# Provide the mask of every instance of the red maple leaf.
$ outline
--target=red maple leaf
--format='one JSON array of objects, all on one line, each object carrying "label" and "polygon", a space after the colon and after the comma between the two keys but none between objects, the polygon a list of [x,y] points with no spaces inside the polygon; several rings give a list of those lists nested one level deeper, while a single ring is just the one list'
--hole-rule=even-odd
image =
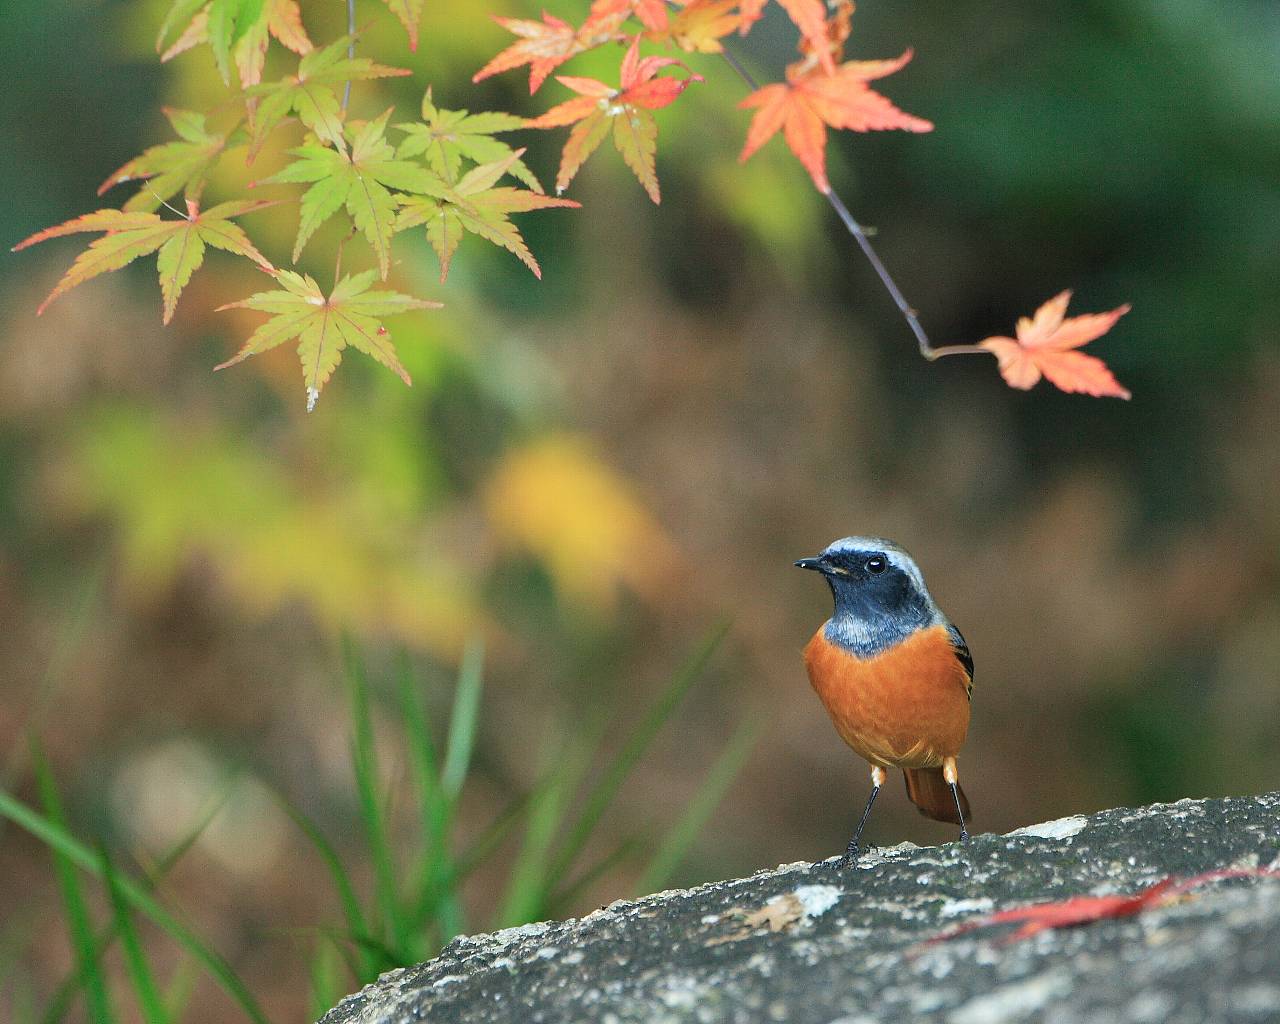
[{"label": "red maple leaf", "polygon": [[1018,320],[1015,339],[1003,336],[988,337],[977,344],[996,356],[1001,374],[1010,386],[1025,390],[1035,385],[1042,375],[1062,391],[1130,399],[1130,392],[1117,382],[1112,373],[1100,359],[1074,350],[1106,334],[1131,307],[1125,304],[1109,312],[1065,318],[1065,312],[1072,293],[1067,289],[1041,305],[1032,318],[1023,317]]},{"label": "red maple leaf", "polygon": [[1269,868],[1223,869],[1205,873],[1181,880],[1171,877],[1159,881],[1133,895],[1084,896],[1008,909],[965,923],[931,938],[924,945],[930,945],[950,940],[974,930],[1001,924],[1018,923],[1022,924],[1004,941],[1015,942],[1028,938],[1044,930],[1078,926],[1102,920],[1131,916],[1170,902],[1177,896],[1206,883],[1231,878],[1258,877],[1280,877],[1280,870]]},{"label": "red maple leaf", "polygon": [[606,18],[619,13],[625,17],[633,14],[649,31],[664,31],[667,25],[667,8],[665,0],[595,0],[591,9],[591,17]]},{"label": "red maple leaf", "polygon": [[595,79],[572,76],[556,76],[558,81],[580,95],[560,104],[525,124],[531,128],[574,126],[564,147],[556,184],[558,193],[567,187],[583,163],[613,129],[614,145],[655,202],[661,201],[655,167],[657,127],[652,111],[669,105],[693,82],[702,81],[701,76],[692,73],[686,78],[656,77],[662,68],[685,65],[671,58],[653,56],[640,58],[638,35],[628,50],[621,67],[619,88],[615,88]]},{"label": "red maple leaf", "polygon": [[494,17],[496,23],[521,38],[497,55],[473,76],[474,83],[496,74],[525,65],[530,66],[530,93],[535,92],[554,69],[580,53],[619,38],[619,29],[631,12],[631,3],[618,3],[613,0],[597,0],[584,24],[579,28],[544,11],[540,22],[535,20]]},{"label": "red maple leaf", "polygon": [[805,56],[787,68],[785,82],[768,85],[747,96],[738,106],[756,110],[739,160],[746,160],[781,129],[787,144],[809,172],[817,188],[824,193],[831,191],[825,165],[826,127],[859,131],[898,129],[916,132],[932,131],[933,123],[903,112],[868,86],[867,82],[893,74],[913,58],[910,48],[895,60],[847,61],[828,71],[825,64],[842,56],[844,42],[848,35],[850,7],[845,5],[825,24],[821,44],[816,46],[808,35],[801,43]]}]

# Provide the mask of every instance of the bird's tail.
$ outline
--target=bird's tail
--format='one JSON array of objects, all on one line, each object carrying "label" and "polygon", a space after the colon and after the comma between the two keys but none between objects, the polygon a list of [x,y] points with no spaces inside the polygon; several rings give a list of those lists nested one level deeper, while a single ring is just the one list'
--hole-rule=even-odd
[{"label": "bird's tail", "polygon": [[[941,768],[905,768],[904,775],[909,799],[916,805],[922,815],[935,820],[957,824],[962,824],[958,818],[955,800]],[[960,804],[966,822],[972,820],[969,803],[962,789],[957,786]]]}]

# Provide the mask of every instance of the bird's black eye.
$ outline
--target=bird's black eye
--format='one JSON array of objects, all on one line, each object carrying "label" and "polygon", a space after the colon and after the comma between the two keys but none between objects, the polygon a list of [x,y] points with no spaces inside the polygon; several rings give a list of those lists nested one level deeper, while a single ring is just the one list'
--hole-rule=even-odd
[{"label": "bird's black eye", "polygon": [[873,556],[866,561],[865,566],[866,571],[871,574],[879,574],[885,571],[887,567],[887,560],[881,556]]}]

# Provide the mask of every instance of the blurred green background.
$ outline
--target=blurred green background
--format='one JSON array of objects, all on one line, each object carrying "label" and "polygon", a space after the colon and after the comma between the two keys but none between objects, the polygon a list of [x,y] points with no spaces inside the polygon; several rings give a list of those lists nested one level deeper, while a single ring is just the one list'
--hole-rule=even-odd
[{"label": "blurred green background", "polygon": [[[1280,14],[1271,1],[1131,0],[1066,5],[866,3],[856,13],[849,57],[918,54],[882,91],[938,127],[931,135],[837,135],[829,145],[832,178],[938,343],[1002,334],[1060,288],[1074,287],[1076,313],[1132,302],[1134,311],[1094,348],[1135,396],[1130,403],[1008,389],[984,357],[926,364],[875,278],[780,140],[740,167],[742,84],[715,58],[690,60],[707,79],[659,115],[662,205],[655,208],[608,146],[589,162],[570,192],[585,208],[529,214],[518,220],[545,273],[540,284],[510,255],[467,237],[444,287],[424,240],[403,240],[392,285],[447,307],[388,323],[415,386],[352,354],[307,416],[295,355],[287,347],[215,376],[259,318],[213,309],[262,285],[250,264],[212,253],[163,330],[153,261],[78,287],[37,320],[33,311],[79,249],[63,240],[0,261],[0,762],[4,787],[35,801],[25,736],[41,736],[80,834],[106,837],[144,863],[180,836],[234,766],[245,780],[165,886],[282,1020],[305,1016],[307,962],[292,931],[334,916],[321,863],[262,788],[280,788],[359,860],[338,636],[355,636],[376,666],[407,650],[434,709],[443,710],[466,638],[482,634],[488,653],[475,763],[460,802],[464,836],[533,785],[551,735],[626,728],[721,615],[733,625],[705,680],[666,727],[606,819],[604,833],[646,846],[681,813],[745,714],[767,722],[752,755],[675,879],[685,884],[839,852],[866,794],[866,769],[840,744],[808,686],[798,652],[830,610],[826,588],[790,563],[846,533],[886,534],[910,548],[975,654],[974,722],[961,767],[980,832],[1121,804],[1273,789],[1280,766],[1280,254]],[[204,47],[161,67],[151,49],[166,3],[9,0],[1,29],[0,237],[7,243],[97,206],[93,190],[119,164],[170,135],[158,106],[208,107],[227,98]],[[417,54],[380,4],[361,1],[362,50],[415,76],[355,87],[353,113],[372,117],[394,102],[407,121],[429,82],[440,106],[535,114],[570,95],[552,80],[531,99],[523,72],[472,85],[469,76],[510,39],[486,12],[534,16],[539,4],[428,0]],[[0,949],[38,1001],[72,963],[47,850],[11,826],[0,826]],[[952,830],[917,817],[894,782],[870,826],[871,843],[946,841]],[[779,78],[795,34],[776,11],[739,49],[762,78]],[[297,214],[287,206],[246,224],[269,258],[286,260]],[[591,882],[576,910],[634,893],[638,868],[625,859]],[[563,132],[518,135],[543,183],[553,180]],[[317,42],[341,32],[342,3],[310,0],[303,16]],[[479,916],[494,903],[496,865],[473,876],[463,900]],[[311,244],[303,268],[327,275],[337,234]],[[582,57],[570,71],[610,78],[617,53]],[[246,178],[227,161],[209,199],[235,192]],[[548,9],[580,20],[585,4],[556,0]],[[253,178],[279,167],[279,149],[263,153]],[[226,1019],[216,999],[188,1019]],[[274,45],[268,75],[292,64]]]}]

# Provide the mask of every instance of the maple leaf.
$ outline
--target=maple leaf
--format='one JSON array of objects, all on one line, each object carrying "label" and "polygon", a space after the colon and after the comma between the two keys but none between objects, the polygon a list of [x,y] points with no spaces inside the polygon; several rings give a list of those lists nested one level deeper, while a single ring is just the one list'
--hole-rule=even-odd
[{"label": "maple leaf", "polygon": [[496,74],[526,65],[530,67],[530,94],[534,93],[554,69],[580,53],[620,38],[619,28],[629,15],[629,6],[597,1],[585,23],[579,28],[544,11],[541,22],[524,19],[494,17],[494,21],[521,39],[503,50],[473,76],[474,83]]},{"label": "maple leaf", "polygon": [[650,38],[656,41],[668,39],[688,52],[721,53],[724,48],[720,40],[740,28],[743,23],[743,16],[738,7],[738,0],[691,0],[671,18],[664,33],[651,33]]},{"label": "maple leaf", "polygon": [[209,173],[226,149],[246,142],[245,133],[234,129],[225,133],[212,132],[206,126],[206,116],[200,113],[165,107],[163,111],[180,140],[150,147],[109,176],[98,189],[99,196],[116,185],[128,181],[149,179],[146,185],[123,205],[126,211],[153,211],[181,190],[186,200],[198,203]]},{"label": "maple leaf", "polygon": [[351,37],[343,37],[328,46],[305,55],[300,61],[297,73],[272,83],[259,84],[245,92],[257,104],[251,111],[252,138],[250,156],[251,161],[272,129],[291,112],[296,112],[303,124],[319,137],[344,152],[346,148],[343,127],[343,113],[336,88],[351,81],[411,75],[411,71],[379,65],[367,58],[346,56]]},{"label": "maple leaf", "polygon": [[509,219],[509,214],[555,207],[577,208],[581,205],[575,201],[547,196],[537,192],[494,185],[506,173],[514,174],[523,150],[518,150],[497,161],[475,167],[453,186],[441,180],[430,196],[399,196],[401,208],[395,227],[398,232],[424,224],[428,240],[436,252],[441,264],[440,281],[445,282],[451,259],[466,230],[512,252],[540,279],[542,271],[516,227]]},{"label": "maple leaf", "polygon": [[408,33],[410,49],[416,51],[418,43],[418,35],[422,4],[422,0],[384,0],[388,8],[400,21]]},{"label": "maple leaf", "polygon": [[801,32],[802,38],[816,53],[820,65],[826,74],[833,74],[835,70],[835,62],[827,41],[827,21],[825,4],[820,0],[778,0],[778,2]]},{"label": "maple leaf", "polygon": [[433,176],[415,162],[396,159],[394,148],[383,137],[391,109],[377,118],[352,129],[351,152],[310,144],[289,151],[298,159],[276,174],[254,184],[312,183],[301,198],[300,225],[291,260],[296,263],[306,242],[320,225],[345,206],[356,228],[365,235],[376,254],[382,279],[387,278],[390,266],[390,250],[397,205],[391,189],[412,192],[429,192],[436,187]]},{"label": "maple leaf", "polygon": [[396,373],[408,385],[412,381],[400,362],[381,318],[417,309],[440,308],[439,302],[417,299],[392,291],[368,291],[377,274],[372,270],[341,278],[327,298],[312,277],[281,269],[274,274],[281,288],[221,306],[218,311],[240,307],[272,314],[270,320],[258,327],[235,356],[215,367],[218,371],[297,338],[309,412],[313,409],[323,387],[341,360],[342,352],[348,345],[366,354]]},{"label": "maple leaf", "polygon": [[848,31],[848,8],[843,6],[827,24],[823,47],[788,67],[785,82],[766,85],[739,102],[740,108],[757,110],[748,129],[747,139],[739,159],[745,161],[781,129],[788,146],[808,171],[817,188],[825,194],[831,190],[825,167],[826,127],[859,131],[898,129],[916,132],[932,131],[932,123],[901,111],[886,98],[868,87],[867,82],[893,74],[913,58],[909,49],[896,59],[843,62],[827,73],[820,55],[841,58]]},{"label": "maple leaf", "polygon": [[1084,393],[1097,397],[1131,398],[1130,392],[1118,383],[1111,372],[1100,359],[1074,350],[1106,334],[1131,307],[1127,303],[1107,313],[1091,314],[1063,319],[1072,293],[1067,289],[1041,305],[1032,318],[1021,317],[1016,326],[1017,339],[1000,336],[989,337],[977,344],[996,356],[1001,374],[1011,387],[1028,390],[1043,376],[1062,391]]},{"label": "maple leaf", "polygon": [[592,17],[604,19],[621,14],[624,18],[633,15],[651,32],[664,32],[668,23],[666,0],[595,0],[591,8]]},{"label": "maple leaf", "polygon": [[[457,181],[463,157],[478,164],[507,159],[515,150],[510,145],[493,138],[493,134],[525,127],[525,119],[515,115],[497,112],[470,114],[466,110],[452,111],[434,107],[432,93],[429,87],[422,102],[422,122],[395,125],[407,134],[396,151],[401,158],[424,155],[431,170],[449,184]],[[542,186],[531,170],[518,158],[510,164],[510,172],[536,192],[543,192]]]},{"label": "maple leaf", "polygon": [[157,264],[164,305],[163,322],[167,324],[173,315],[178,297],[196,269],[203,264],[206,245],[250,258],[266,271],[275,272],[272,266],[231,218],[275,205],[278,201],[229,201],[201,212],[195,202],[187,202],[188,217],[168,221],[151,212],[105,209],[86,214],[34,234],[12,248],[14,252],[50,238],[82,232],[106,232],[81,253],[36,312],[40,316],[53,300],[75,286],[101,274],[124,267],[141,256],[157,251]]},{"label": "maple leaf", "polygon": [[742,24],[739,30],[740,34],[745,36],[750,30],[754,23],[760,20],[763,14],[763,10],[767,4],[768,0],[741,0],[739,7],[742,19]]},{"label": "maple leaf", "polygon": [[686,78],[655,77],[662,68],[682,64],[671,58],[640,56],[638,35],[628,50],[621,67],[621,86],[616,89],[594,79],[557,75],[557,80],[580,95],[552,108],[539,117],[525,123],[528,128],[546,128],[574,125],[564,148],[556,182],[557,193],[565,190],[583,163],[600,144],[612,128],[615,147],[654,201],[661,202],[655,166],[657,127],[652,111],[670,105],[688,85],[703,79],[692,73]]},{"label": "maple leaf", "polygon": [[1015,923],[1022,924],[1008,938],[1008,942],[1022,941],[1044,930],[1079,926],[1103,920],[1131,916],[1171,902],[1174,898],[1208,882],[1230,879],[1260,877],[1269,878],[1280,877],[1280,872],[1271,868],[1231,868],[1212,871],[1181,880],[1169,876],[1132,895],[1083,896],[1008,909],[965,923],[931,938],[924,945],[930,945],[949,940],[974,930],[1000,924]]},{"label": "maple leaf", "polygon": [[270,35],[301,56],[314,49],[303,25],[297,0],[175,0],[159,32],[156,46],[159,51],[175,27],[185,25],[172,45],[163,50],[160,59],[164,62],[203,43],[209,43],[223,81],[230,83],[230,68],[234,62],[242,88],[247,88],[260,82]]}]

